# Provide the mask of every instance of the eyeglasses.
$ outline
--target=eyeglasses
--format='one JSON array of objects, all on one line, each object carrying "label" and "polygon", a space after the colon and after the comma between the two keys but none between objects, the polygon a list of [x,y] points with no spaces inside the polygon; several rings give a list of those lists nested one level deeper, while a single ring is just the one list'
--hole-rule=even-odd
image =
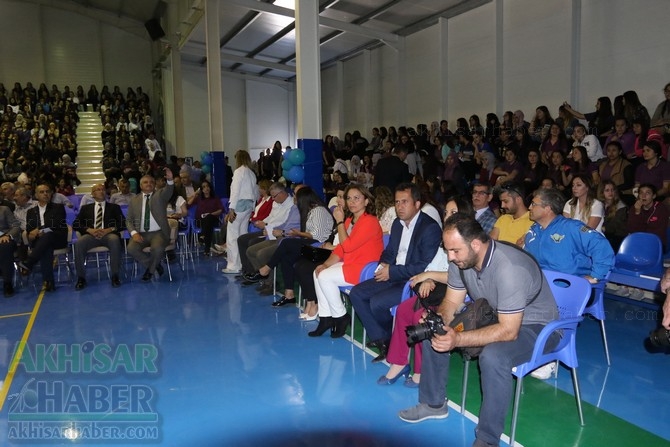
[{"label": "eyeglasses", "polygon": [[477,195],[479,196],[483,195],[487,195],[491,194],[487,191],[483,191],[479,190],[481,191],[473,191],[472,194],[473,196]]},{"label": "eyeglasses", "polygon": [[547,206],[544,203],[540,202],[534,202],[534,201],[529,204],[529,208],[534,207],[542,207]]},{"label": "eyeglasses", "polygon": [[282,191],[275,193],[276,194],[270,196],[273,200],[284,191]]},{"label": "eyeglasses", "polygon": [[519,196],[519,197],[523,197],[523,195],[519,187],[516,185],[512,183],[506,183],[500,186],[501,193],[502,192],[511,192]]}]

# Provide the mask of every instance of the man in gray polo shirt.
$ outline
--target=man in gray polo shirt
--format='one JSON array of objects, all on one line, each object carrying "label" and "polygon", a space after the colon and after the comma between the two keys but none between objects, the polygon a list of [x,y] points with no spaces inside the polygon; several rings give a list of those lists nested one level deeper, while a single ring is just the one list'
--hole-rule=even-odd
[{"label": "man in gray polo shirt", "polygon": [[[486,298],[497,313],[499,322],[473,331],[457,332],[447,326],[445,335],[438,335],[422,343],[423,362],[418,405],[399,412],[399,417],[408,422],[420,422],[424,420],[447,418],[446,385],[448,378],[450,356],[449,351],[458,347],[485,346],[478,360],[481,372],[482,403],[473,447],[498,446],[513,392],[512,368],[530,359],[537,335],[547,323],[558,317],[558,310],[551,290],[537,262],[528,254],[516,247],[491,240],[473,217],[458,213],[448,218],[444,225],[443,242],[450,261],[447,293],[438,311],[447,325],[463,304],[467,293],[471,298]],[[555,334],[550,337],[548,348],[554,348],[560,337]]]}]

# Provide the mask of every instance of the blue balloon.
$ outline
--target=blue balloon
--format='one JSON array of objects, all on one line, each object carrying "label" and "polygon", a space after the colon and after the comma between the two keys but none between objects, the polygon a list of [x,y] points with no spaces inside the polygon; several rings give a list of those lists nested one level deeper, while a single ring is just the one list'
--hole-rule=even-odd
[{"label": "blue balloon", "polygon": [[211,166],[213,163],[213,158],[211,155],[207,154],[206,156],[201,159],[203,165],[207,165]]},{"label": "blue balloon", "polygon": [[293,149],[289,155],[289,159],[293,165],[300,165],[304,162],[305,158],[305,152],[301,149]]},{"label": "blue balloon", "polygon": [[284,172],[285,171],[289,171],[293,166],[293,164],[287,159],[286,159],[282,162],[281,166]]},{"label": "blue balloon", "polygon": [[283,154],[284,159],[289,159],[290,154],[292,151],[293,150],[289,147],[286,147]]},{"label": "blue balloon", "polygon": [[207,174],[211,173],[211,165],[205,164],[204,164],[201,169],[203,173]]},{"label": "blue balloon", "polygon": [[303,181],[304,179],[305,174],[304,170],[302,166],[293,166],[285,175],[291,182],[295,183],[299,183]]}]

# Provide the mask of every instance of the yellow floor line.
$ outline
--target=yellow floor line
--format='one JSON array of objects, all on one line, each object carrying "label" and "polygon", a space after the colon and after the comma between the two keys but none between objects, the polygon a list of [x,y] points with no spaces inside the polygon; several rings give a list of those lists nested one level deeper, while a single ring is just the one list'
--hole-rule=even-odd
[{"label": "yellow floor line", "polygon": [[31,312],[24,312],[26,313],[21,313],[5,315],[0,315],[0,319],[16,317],[30,315],[33,313]]},{"label": "yellow floor line", "polygon": [[0,412],[4,405],[15,374],[17,368],[31,331],[45,293],[43,288],[38,296],[38,297],[25,330],[18,347],[12,360],[8,371],[0,390]]}]

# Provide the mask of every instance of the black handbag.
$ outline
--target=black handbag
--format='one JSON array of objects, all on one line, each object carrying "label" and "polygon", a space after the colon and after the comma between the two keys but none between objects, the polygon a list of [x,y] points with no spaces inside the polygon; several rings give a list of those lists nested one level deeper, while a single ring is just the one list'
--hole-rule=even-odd
[{"label": "black handbag", "polygon": [[[450,322],[450,326],[457,332],[467,331],[485,327],[498,322],[497,313],[490,305],[485,298],[480,298],[463,306],[458,312],[454,314],[454,319]],[[478,357],[484,347],[461,347],[460,349],[463,354],[463,357],[467,360]]]},{"label": "black handbag", "polygon": [[305,245],[301,247],[301,257],[315,263],[320,264],[327,260],[331,254],[331,250],[326,249],[309,245]]}]

